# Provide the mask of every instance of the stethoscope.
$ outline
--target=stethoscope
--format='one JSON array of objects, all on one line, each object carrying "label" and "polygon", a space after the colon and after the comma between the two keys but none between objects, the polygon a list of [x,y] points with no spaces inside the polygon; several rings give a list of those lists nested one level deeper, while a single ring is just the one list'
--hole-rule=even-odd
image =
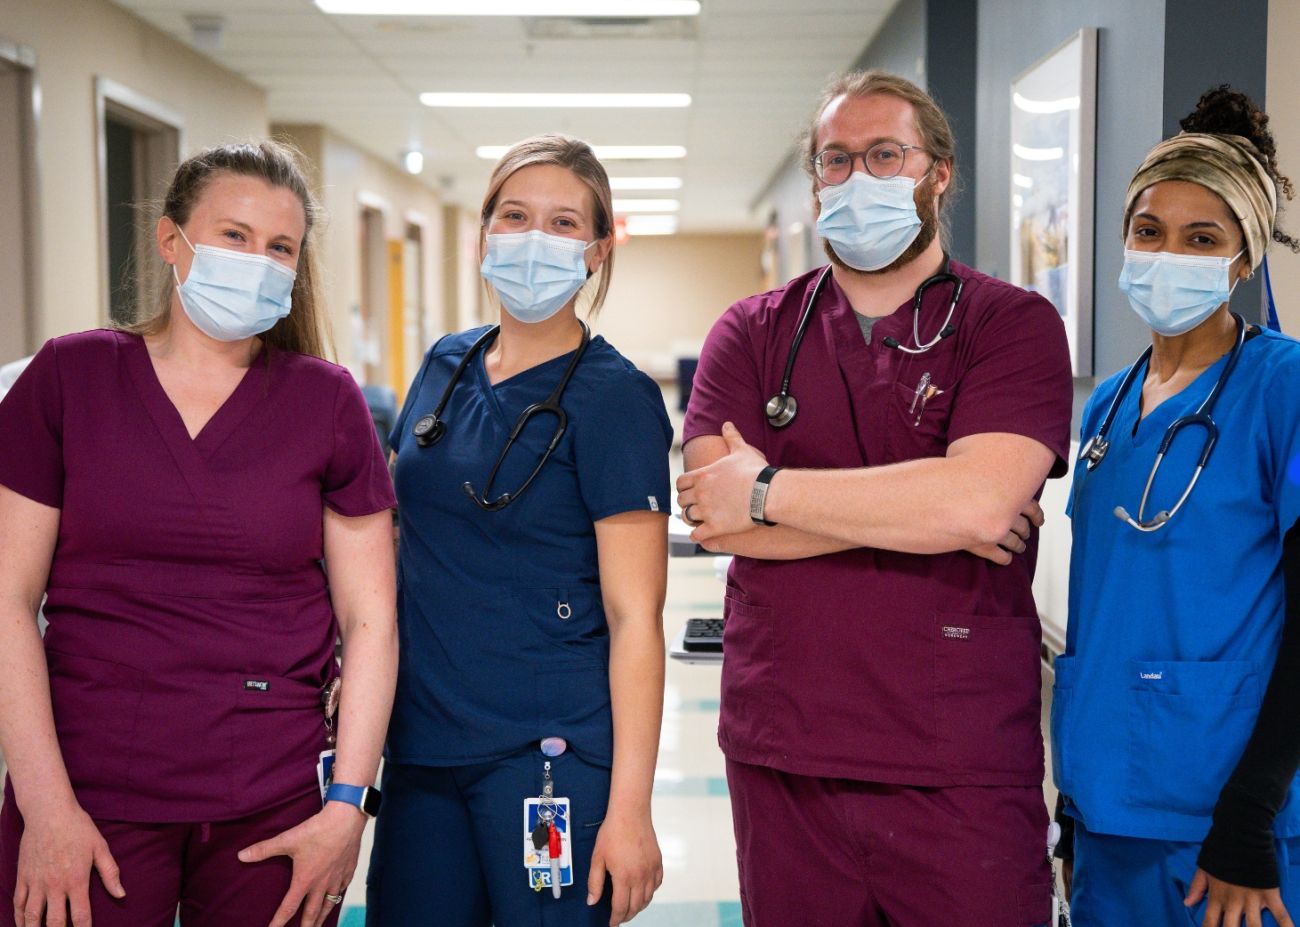
[{"label": "stethoscope", "polygon": [[[963,283],[960,277],[950,271],[950,257],[945,253],[941,270],[921,283],[915,293],[913,305],[913,336],[915,347],[907,347],[891,336],[883,339],[884,346],[912,355],[924,354],[943,340],[956,333],[956,328],[951,323],[962,291]],[[784,428],[792,422],[797,414],[798,404],[790,392],[792,372],[800,346],[811,320],[818,296],[833,267],[829,264],[818,278],[810,294],[800,319],[788,355],[780,391],[767,401],[764,412],[769,423],[773,428]],[[929,287],[946,282],[952,284],[952,292],[944,322],[938,333],[926,343],[922,344],[919,328],[919,316],[924,294]]]},{"label": "stethoscope", "polygon": [[[1112,511],[1116,517],[1142,532],[1153,532],[1164,526],[1178,511],[1190,495],[1209,459],[1218,439],[1218,429],[1210,413],[1237,363],[1245,340],[1246,327],[1243,317],[1231,312],[1236,324],[1236,338],[1227,361],[1214,387],[1195,412],[1178,418],[1169,425],[1160,444],[1140,501],[1137,517],[1133,518],[1123,506],[1118,506]],[[1199,426],[1205,429],[1205,439],[1197,464],[1188,484],[1172,509],[1159,511],[1150,521],[1144,518],[1145,505],[1162,461],[1179,430],[1188,426]],[[1093,471],[1103,461],[1110,446],[1107,437],[1118,409],[1135,380],[1139,371],[1145,367],[1153,351],[1150,345],[1129,370],[1119,388],[1098,431],[1082,448],[1078,460],[1086,462],[1087,471]]]},{"label": "stethoscope", "polygon": [[[582,331],[581,342],[556,386],[545,400],[526,407],[515,423],[491,471],[482,494],[475,490],[470,482],[463,483],[461,488],[479,507],[487,511],[499,511],[517,499],[529,487],[558,445],[567,427],[567,415],[559,402],[590,341],[588,325],[579,320]],[[550,414],[556,417],[556,429],[546,449],[530,475],[514,493],[505,492],[492,501],[487,497],[509,451],[531,418],[540,414]],[[457,365],[434,410],[420,417],[413,426],[412,433],[418,446],[424,448],[435,444],[445,436],[448,427],[442,415],[456,385],[475,356],[486,348],[499,334],[501,328],[497,324],[476,340]]]}]

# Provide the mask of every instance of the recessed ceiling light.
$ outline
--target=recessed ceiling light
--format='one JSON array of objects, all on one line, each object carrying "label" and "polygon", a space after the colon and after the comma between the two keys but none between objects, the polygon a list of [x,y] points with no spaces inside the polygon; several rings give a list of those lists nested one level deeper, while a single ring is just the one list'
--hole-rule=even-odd
[{"label": "recessed ceiling light", "polygon": [[670,176],[660,176],[656,177],[609,177],[611,189],[615,191],[652,191],[681,189],[683,182],[682,178]]},{"label": "recessed ceiling light", "polygon": [[691,106],[691,95],[683,93],[547,93],[427,92],[420,94],[420,101],[428,107],[462,108],[682,108]]},{"label": "recessed ceiling light", "polygon": [[680,205],[678,200],[674,199],[613,199],[613,206],[615,214],[640,213],[665,213],[678,211]]},{"label": "recessed ceiling light", "polygon": [[678,220],[677,216],[651,215],[642,215],[626,217],[624,228],[629,235],[668,235],[675,234],[678,228]]},{"label": "recessed ceiling light", "polygon": [[[599,159],[604,160],[680,159],[686,157],[687,152],[685,146],[593,146],[594,152]],[[499,146],[477,146],[476,154],[480,159],[497,160],[505,154],[511,146],[503,145]]]},{"label": "recessed ceiling light", "polygon": [[700,0],[551,0],[314,0],[322,12],[345,15],[402,16],[495,16],[632,18],[697,16],[700,11]]},{"label": "recessed ceiling light", "polygon": [[404,165],[407,172],[413,175],[417,175],[423,172],[424,164],[424,156],[422,152],[418,150],[410,150],[404,156]]}]

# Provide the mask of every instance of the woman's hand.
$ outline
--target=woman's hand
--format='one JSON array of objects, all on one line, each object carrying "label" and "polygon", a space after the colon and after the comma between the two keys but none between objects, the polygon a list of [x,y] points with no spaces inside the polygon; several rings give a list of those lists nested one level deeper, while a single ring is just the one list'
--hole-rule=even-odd
[{"label": "woman's hand", "polygon": [[967,552],[1001,565],[1011,564],[1014,555],[1024,552],[1033,527],[1042,527],[1046,518],[1038,502],[1031,499],[1014,520],[1010,530],[997,544],[991,544],[968,548]]},{"label": "woman's hand", "polygon": [[277,856],[289,856],[292,861],[292,880],[289,888],[269,927],[284,927],[301,907],[302,911],[301,927],[320,927],[335,905],[326,895],[343,896],[355,870],[366,818],[357,808],[336,801],[327,803],[324,809],[304,822],[269,839],[250,846],[239,853],[240,862],[255,863]]},{"label": "woman's hand", "polygon": [[96,871],[109,893],[116,898],[125,898],[118,867],[105,840],[88,814],[75,801],[50,811],[35,811],[24,817],[24,830],[20,841],[16,891],[13,900],[15,923],[21,927],[35,927],[43,923],[48,927],[91,927],[89,884],[92,868]]},{"label": "woman's hand", "polygon": [[1221,881],[1198,867],[1184,902],[1185,906],[1192,907],[1208,894],[1207,905],[1201,927],[1240,927],[1243,921],[1249,927],[1262,927],[1261,913],[1265,909],[1271,912],[1279,927],[1295,927],[1284,905],[1278,888],[1266,889],[1249,888]]},{"label": "woman's hand", "polygon": [[642,814],[626,815],[611,811],[599,829],[591,863],[588,884],[588,905],[595,905],[603,893],[607,871],[612,881],[611,915],[610,927],[614,927],[631,919],[648,905],[663,879],[662,858],[648,808]]}]

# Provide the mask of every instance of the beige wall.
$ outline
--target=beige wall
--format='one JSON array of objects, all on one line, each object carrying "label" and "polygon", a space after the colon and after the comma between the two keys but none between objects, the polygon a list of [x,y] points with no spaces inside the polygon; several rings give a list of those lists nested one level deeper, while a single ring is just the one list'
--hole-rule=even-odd
[{"label": "beige wall", "polygon": [[[437,193],[420,180],[356,147],[344,138],[320,126],[276,125],[271,130],[277,136],[292,139],[315,166],[317,190],[326,214],[320,260],[325,298],[340,362],[350,367],[360,380],[363,366],[353,314],[361,299],[361,240],[360,215],[363,207],[377,208],[383,214],[383,235],[386,242],[403,239],[407,222],[421,226],[423,233],[423,282],[425,315],[416,358],[421,357],[428,341],[445,331],[443,307],[443,208]],[[376,332],[386,366],[392,362],[388,327],[385,323]],[[402,365],[404,381],[398,389],[399,400],[416,369],[408,362]],[[383,319],[387,319],[387,305],[383,306]]]},{"label": "beige wall", "polygon": [[658,377],[675,376],[675,356],[696,353],[713,323],[730,304],[761,289],[762,276],[760,268],[761,234],[688,234],[636,237],[618,247],[614,278],[605,304],[595,328],[644,371]]},{"label": "beige wall", "polygon": [[[104,324],[107,318],[102,299],[104,231],[99,199],[95,78],[108,79],[152,100],[182,117],[182,156],[199,148],[237,138],[265,134],[268,125],[265,93],[110,3],[100,0],[0,0],[0,37],[31,48],[36,54],[36,78],[43,101],[37,129],[38,203],[42,304],[38,309],[38,339]],[[11,312],[16,308],[0,303],[0,311]]]},{"label": "beige wall", "polygon": [[[1296,94],[1295,62],[1300,52],[1300,4],[1292,0],[1271,0],[1269,6],[1266,102],[1283,172],[1300,184],[1300,94]],[[1269,264],[1275,300],[1283,330],[1294,335],[1300,331],[1300,255],[1295,255],[1276,244],[1271,250]],[[1300,239],[1300,198],[1287,204],[1285,200],[1280,226]]]}]

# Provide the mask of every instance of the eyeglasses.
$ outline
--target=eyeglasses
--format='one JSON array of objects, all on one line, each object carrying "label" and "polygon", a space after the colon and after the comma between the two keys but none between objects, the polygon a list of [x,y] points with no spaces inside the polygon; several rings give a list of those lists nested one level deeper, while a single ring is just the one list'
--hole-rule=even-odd
[{"label": "eyeglasses", "polygon": [[892,142],[881,142],[864,151],[850,152],[834,148],[826,148],[811,159],[814,171],[819,181],[828,185],[838,185],[848,180],[852,173],[854,162],[861,158],[866,169],[872,176],[882,179],[894,178],[903,170],[908,152],[912,150],[925,151],[922,147]]}]

